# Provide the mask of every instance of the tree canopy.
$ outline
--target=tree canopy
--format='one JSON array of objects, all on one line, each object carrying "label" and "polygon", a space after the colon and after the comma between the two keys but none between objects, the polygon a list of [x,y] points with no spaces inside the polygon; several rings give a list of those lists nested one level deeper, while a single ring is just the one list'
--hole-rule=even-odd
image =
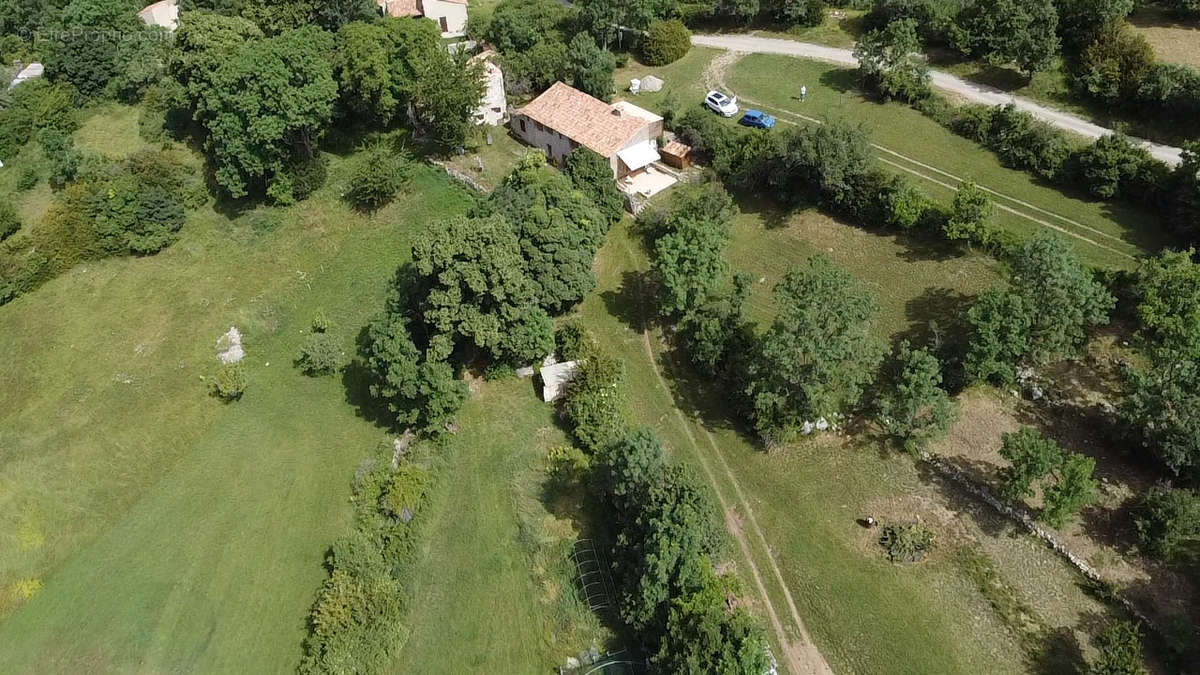
[{"label": "tree canopy", "polygon": [[421,308],[421,316],[431,333],[429,358],[440,361],[448,358],[459,348],[483,350],[499,361],[528,363],[542,358],[554,349],[553,327],[549,316],[537,303],[537,287],[525,274],[519,239],[502,216],[455,218],[419,235],[413,247],[413,264],[429,290]]},{"label": "tree canopy", "polygon": [[929,70],[922,53],[922,44],[917,32],[917,23],[912,18],[891,22],[883,28],[866,33],[858,42],[855,48],[855,55],[859,63],[858,74],[864,86],[877,93],[885,101],[896,99],[912,102],[928,97],[931,91]]},{"label": "tree canopy", "polygon": [[1058,15],[1052,0],[977,0],[966,5],[957,17],[957,31],[953,39],[963,51],[997,65],[1015,64],[1027,73],[1043,70],[1050,66],[1059,50],[1059,39],[1057,33]]},{"label": "tree canopy", "polygon": [[557,314],[579,302],[595,285],[593,270],[594,255],[602,243],[609,223],[582,192],[576,189],[565,175],[548,168],[541,153],[527,153],[505,180],[480,207],[481,213],[501,215],[518,237],[525,273],[535,288],[537,302],[546,311]]},{"label": "tree canopy", "polygon": [[[218,46],[202,46],[203,54],[190,61],[199,67],[195,72],[184,66],[185,86],[192,97],[195,119],[207,129],[206,147],[214,158],[216,182],[235,199],[263,189],[284,204],[295,198],[293,182],[295,165],[315,158],[316,144],[331,120],[337,86],[327,54],[333,49],[332,35],[315,28],[304,28],[268,38],[244,38],[250,28],[234,21],[216,21]],[[224,46],[241,40],[236,46]]]},{"label": "tree canopy", "polygon": [[822,254],[809,259],[807,266],[792,268],[774,290],[779,311],[773,324],[763,337],[761,354],[752,364],[748,394],[753,402],[757,429],[768,441],[785,442],[797,434],[804,423],[845,414],[859,399],[866,384],[872,380],[883,355],[883,345],[869,333],[870,324],[878,313],[877,301],[862,284]]}]

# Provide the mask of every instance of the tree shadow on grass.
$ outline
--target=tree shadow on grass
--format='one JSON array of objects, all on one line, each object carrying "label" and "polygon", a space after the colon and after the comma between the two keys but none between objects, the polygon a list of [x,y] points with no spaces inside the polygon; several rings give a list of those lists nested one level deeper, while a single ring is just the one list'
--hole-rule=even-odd
[{"label": "tree shadow on grass", "polygon": [[1079,675],[1086,672],[1087,665],[1080,645],[1073,631],[1067,627],[1058,627],[1047,632],[1035,649],[1028,657],[1029,671],[1035,675]]},{"label": "tree shadow on grass", "polygon": [[600,296],[609,314],[615,317],[630,329],[640,332],[648,324],[654,321],[649,307],[644,307],[646,294],[653,294],[655,290],[650,278],[650,273],[643,271],[624,271],[622,275],[622,281],[619,289],[601,292]]},{"label": "tree shadow on grass", "polygon": [[[1024,533],[1024,529],[994,509],[975,495],[968,492],[964,487],[948,478],[928,462],[921,461],[916,464],[917,470],[922,483],[933,487],[943,496],[949,509],[963,518],[968,518],[987,536],[998,538],[1007,536],[1016,537]],[[977,461],[942,457],[942,460],[962,470],[970,476],[981,475],[991,469],[979,466]]]},{"label": "tree shadow on grass", "polygon": [[[345,396],[345,401],[355,409],[357,416],[374,424],[379,427],[391,430],[395,430],[395,418],[386,405],[371,395],[370,389],[371,373],[362,358],[355,358],[340,371],[341,379]],[[367,340],[368,327],[364,325],[356,338],[357,352],[361,355]]]},{"label": "tree shadow on grass", "polygon": [[857,70],[849,68],[832,68],[820,74],[819,83],[840,93],[854,93],[864,100],[873,100],[860,90]]}]

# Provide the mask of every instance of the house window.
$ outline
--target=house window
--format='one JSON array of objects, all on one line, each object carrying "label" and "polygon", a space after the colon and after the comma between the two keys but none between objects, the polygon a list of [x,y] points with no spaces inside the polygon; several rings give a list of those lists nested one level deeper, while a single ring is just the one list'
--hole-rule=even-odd
[{"label": "house window", "polygon": [[439,17],[439,22],[441,30],[444,33],[449,32],[448,23],[446,17],[442,16],[444,17]]}]

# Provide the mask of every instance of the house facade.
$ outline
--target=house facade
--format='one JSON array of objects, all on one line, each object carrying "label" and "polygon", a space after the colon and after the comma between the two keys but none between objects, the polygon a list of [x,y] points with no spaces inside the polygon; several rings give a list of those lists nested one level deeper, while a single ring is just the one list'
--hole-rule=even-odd
[{"label": "house facade", "polygon": [[482,63],[485,88],[484,96],[475,112],[474,119],[476,124],[484,124],[492,126],[502,125],[507,115],[507,100],[503,73],[499,65],[494,62],[495,53],[489,50],[482,53],[472,58],[472,62]]},{"label": "house facade", "polygon": [[663,121],[661,117],[625,101],[607,104],[559,81],[514,114],[511,124],[514,133],[526,143],[545,152],[551,162],[561,166],[568,154],[580,146],[588,147],[608,161],[617,180],[642,171],[660,159],[657,143],[663,132]]},{"label": "house facade", "polygon": [[447,38],[463,37],[466,33],[468,0],[376,0],[384,15],[395,17],[424,17],[438,24],[442,37]]}]

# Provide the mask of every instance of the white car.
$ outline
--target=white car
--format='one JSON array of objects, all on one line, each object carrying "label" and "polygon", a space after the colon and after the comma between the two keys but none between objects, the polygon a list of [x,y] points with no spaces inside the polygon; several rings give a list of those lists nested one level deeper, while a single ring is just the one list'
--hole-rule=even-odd
[{"label": "white car", "polygon": [[705,105],[710,109],[726,117],[732,117],[737,114],[739,110],[736,97],[731,98],[716,90],[708,92],[705,98]]}]

